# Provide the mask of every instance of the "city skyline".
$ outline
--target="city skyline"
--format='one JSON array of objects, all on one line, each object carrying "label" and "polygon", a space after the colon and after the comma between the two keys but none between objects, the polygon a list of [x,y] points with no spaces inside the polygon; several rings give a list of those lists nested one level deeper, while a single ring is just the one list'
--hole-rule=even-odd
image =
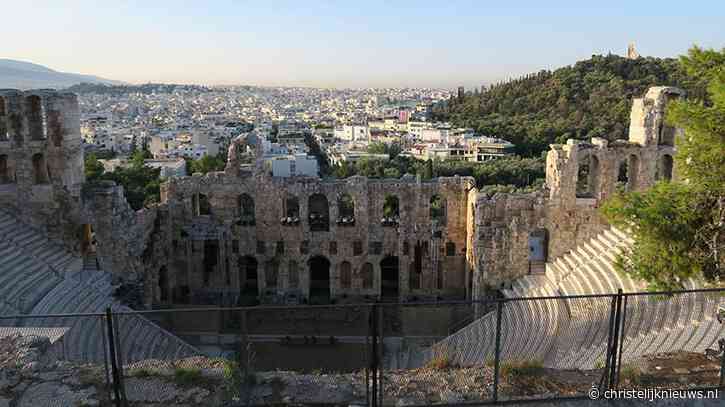
[{"label": "city skyline", "polygon": [[[292,86],[349,88],[372,87],[425,87],[453,89],[460,84],[470,88],[546,69],[555,69],[598,54],[625,54],[628,42],[634,41],[642,56],[677,57],[693,45],[721,48],[725,30],[720,20],[724,6],[713,2],[709,7],[693,7],[691,3],[660,2],[649,4],[609,3],[608,8],[559,2],[542,7],[533,2],[516,7],[468,2],[441,5],[431,2],[385,4],[373,1],[361,6],[329,4],[317,1],[306,2],[304,8],[293,2],[277,3],[273,6],[226,1],[180,6],[171,2],[154,2],[153,6],[134,1],[100,8],[92,2],[78,0],[70,7],[59,2],[41,1],[14,4],[5,10],[8,15],[0,31],[5,38],[15,38],[5,44],[3,57],[37,63],[59,71],[90,74],[131,83],[164,82],[224,85]],[[32,31],[26,27],[32,14]],[[22,38],[13,34],[24,31]]]}]

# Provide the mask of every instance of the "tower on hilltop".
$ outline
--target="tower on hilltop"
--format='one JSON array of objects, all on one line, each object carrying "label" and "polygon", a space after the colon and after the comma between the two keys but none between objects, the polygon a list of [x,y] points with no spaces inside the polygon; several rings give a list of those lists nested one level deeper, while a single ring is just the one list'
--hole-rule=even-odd
[{"label": "tower on hilltop", "polygon": [[628,45],[627,51],[627,55],[625,56],[629,59],[636,59],[640,57],[640,54],[636,51],[635,44],[636,43],[632,42]]}]

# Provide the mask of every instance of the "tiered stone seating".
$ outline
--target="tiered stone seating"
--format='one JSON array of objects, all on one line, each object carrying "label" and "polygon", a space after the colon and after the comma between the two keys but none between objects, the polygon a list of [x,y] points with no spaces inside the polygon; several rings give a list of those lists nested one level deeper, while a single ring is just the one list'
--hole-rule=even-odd
[{"label": "tiered stone seating", "polygon": [[[119,325],[123,362],[130,362],[148,359],[159,359],[197,355],[199,351],[129,308],[113,300],[109,275],[95,267],[95,261],[85,262],[67,251],[61,246],[47,239],[43,232],[22,223],[9,213],[0,210],[0,311],[0,315],[101,314],[110,306],[117,312],[125,313],[118,319],[129,323]],[[30,328],[68,328],[62,341],[64,359],[87,362],[104,362],[104,334],[106,327],[103,317],[96,316],[51,317],[0,319],[0,327],[22,326]]]},{"label": "tiered stone seating", "polygon": [[[508,299],[527,297],[545,297],[563,295],[582,297],[554,300],[509,300],[504,303],[502,323],[501,360],[542,360],[547,367],[567,369],[591,369],[604,362],[609,332],[609,321],[613,297],[596,295],[616,293],[620,288],[626,293],[642,292],[646,288],[644,284],[616,271],[615,264],[618,254],[627,249],[634,242],[623,232],[611,227],[570,252],[546,264],[546,273],[528,275],[514,281],[509,289],[501,290]],[[622,360],[626,361],[648,354],[681,350],[699,352],[714,345],[723,332],[723,327],[713,318],[721,297],[704,293],[690,293],[672,296],[627,295],[625,321],[622,333]],[[485,315],[454,334],[433,345],[425,354],[427,360],[438,355],[444,355],[463,366],[480,365],[494,357],[496,314],[492,312]],[[697,282],[689,281],[686,288],[697,288]]]}]

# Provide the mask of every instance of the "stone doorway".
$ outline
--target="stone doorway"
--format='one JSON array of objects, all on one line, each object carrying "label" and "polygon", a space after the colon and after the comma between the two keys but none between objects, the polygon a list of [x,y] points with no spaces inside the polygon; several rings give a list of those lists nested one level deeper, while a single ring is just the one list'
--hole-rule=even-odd
[{"label": "stone doorway", "polygon": [[309,298],[311,304],[322,304],[329,303],[330,299],[330,262],[324,256],[315,256],[309,260],[310,282]]},{"label": "stone doorway", "polygon": [[381,270],[381,296],[382,300],[395,301],[399,300],[399,262],[398,257],[392,256],[388,256],[382,260],[380,264]]}]

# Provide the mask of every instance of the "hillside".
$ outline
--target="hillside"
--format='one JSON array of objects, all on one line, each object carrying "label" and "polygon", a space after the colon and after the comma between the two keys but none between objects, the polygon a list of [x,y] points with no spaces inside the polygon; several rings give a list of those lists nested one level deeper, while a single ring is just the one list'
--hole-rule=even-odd
[{"label": "hillside", "polygon": [[68,87],[80,83],[93,83],[120,84],[121,82],[101,78],[96,76],[62,72],[56,71],[41,65],[27,62],[8,59],[0,59],[0,88],[34,89],[35,88],[51,88],[56,89]]},{"label": "hillside", "polygon": [[438,119],[449,120],[455,125],[472,127],[481,133],[506,139],[516,144],[520,154],[527,156],[537,155],[548,149],[549,143],[560,143],[569,138],[584,139],[597,136],[612,140],[627,137],[631,98],[642,96],[648,87],[656,85],[675,85],[690,90],[677,59],[644,58],[628,59],[614,55],[596,56],[553,71],[543,71],[504,83],[491,86],[482,93],[467,93],[462,102],[452,99],[435,107],[434,114]]}]

